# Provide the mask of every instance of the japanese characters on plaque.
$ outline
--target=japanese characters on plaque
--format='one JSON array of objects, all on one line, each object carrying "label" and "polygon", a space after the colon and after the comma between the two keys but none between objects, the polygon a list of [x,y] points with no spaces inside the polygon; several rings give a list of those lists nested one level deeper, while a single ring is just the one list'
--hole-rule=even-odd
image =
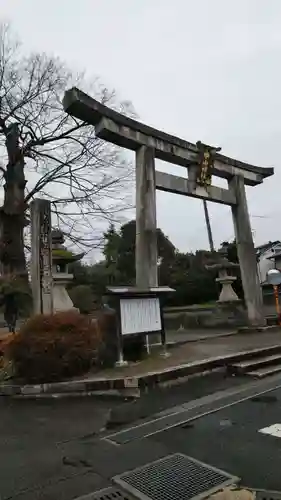
[{"label": "japanese characters on plaque", "polygon": [[51,257],[50,224],[50,216],[48,209],[40,212],[40,238],[39,242],[40,262],[40,277],[42,293],[45,294],[51,294],[52,280]]},{"label": "japanese characters on plaque", "polygon": [[120,299],[121,332],[124,335],[155,332],[160,331],[162,327],[161,323],[160,304],[159,298],[125,298]]},{"label": "japanese characters on plaque", "polygon": [[205,187],[211,185],[212,179],[212,170],[214,165],[215,155],[222,148],[217,148],[203,144],[200,140],[196,144],[198,151],[198,164],[197,179],[197,183],[201,186]]}]

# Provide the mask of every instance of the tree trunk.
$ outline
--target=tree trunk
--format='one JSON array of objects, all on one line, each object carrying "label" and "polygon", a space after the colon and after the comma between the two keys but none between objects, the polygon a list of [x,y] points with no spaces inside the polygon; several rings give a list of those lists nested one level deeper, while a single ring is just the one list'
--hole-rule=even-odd
[{"label": "tree trunk", "polygon": [[8,162],[4,176],[5,183],[4,186],[4,202],[0,210],[0,259],[2,266],[2,274],[27,275],[24,247],[23,231],[26,224],[25,213],[26,208],[25,199],[25,190],[26,182],[24,172],[24,158],[19,143],[19,131],[18,124],[15,123],[6,128],[6,145],[8,156]]}]

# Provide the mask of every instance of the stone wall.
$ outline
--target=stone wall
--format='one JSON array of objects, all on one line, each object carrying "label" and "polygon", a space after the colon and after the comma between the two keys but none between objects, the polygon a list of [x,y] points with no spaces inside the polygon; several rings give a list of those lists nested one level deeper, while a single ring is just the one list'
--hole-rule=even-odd
[{"label": "stone wall", "polygon": [[[180,328],[188,329],[205,328],[227,328],[243,326],[247,324],[246,310],[242,304],[234,305],[221,305],[214,303],[209,306],[202,306],[198,305],[192,306],[169,308],[164,309],[164,319],[166,330],[177,330]],[[273,290],[271,286],[263,287],[263,295],[264,311],[269,323],[272,318],[276,318],[276,312],[275,299],[273,294]],[[279,295],[280,307],[281,309],[281,290],[279,290]]]},{"label": "stone wall", "polygon": [[242,304],[235,305],[231,304],[220,305],[216,304],[208,307],[193,306],[179,309],[175,308],[169,308],[164,311],[164,322],[167,330],[177,330],[181,328],[187,329],[204,328],[225,328],[245,326],[246,322],[246,311]]}]

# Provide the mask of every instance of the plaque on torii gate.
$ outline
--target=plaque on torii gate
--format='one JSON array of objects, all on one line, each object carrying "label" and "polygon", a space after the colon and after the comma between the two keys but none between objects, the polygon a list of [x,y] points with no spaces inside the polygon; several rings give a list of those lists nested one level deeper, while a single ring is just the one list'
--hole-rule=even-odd
[{"label": "plaque on torii gate", "polygon": [[[95,127],[95,134],[99,138],[136,152],[136,285],[141,288],[157,286],[157,235],[155,190],[159,190],[193,197],[228,205],[232,210],[237,248],[249,324],[253,326],[263,326],[265,322],[262,293],[258,276],[256,257],[247,205],[245,185],[254,186],[261,184],[265,178],[274,174],[274,169],[255,166],[224,156],[215,148],[198,143],[194,144],[141,123],[109,108],[78,89],[73,88],[65,92],[63,103],[64,108],[67,113]],[[155,170],[155,158],[187,168],[188,179]],[[212,176],[227,178],[228,190],[211,184]]]}]

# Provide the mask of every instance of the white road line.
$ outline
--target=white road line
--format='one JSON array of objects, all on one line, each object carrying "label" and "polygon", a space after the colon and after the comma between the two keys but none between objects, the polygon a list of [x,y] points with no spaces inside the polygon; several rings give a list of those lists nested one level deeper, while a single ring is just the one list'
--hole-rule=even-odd
[{"label": "white road line", "polygon": [[272,425],[259,430],[258,432],[276,437],[281,438],[281,424],[274,424]]},{"label": "white road line", "polygon": [[[279,384],[269,388],[264,389],[250,394],[233,402],[223,405],[217,407],[213,409],[206,412],[203,412],[195,416],[188,418],[184,418],[183,420],[166,426],[164,425],[162,429],[151,432],[144,433],[139,439],[151,436],[175,427],[182,425],[182,424],[202,417],[220,410],[234,405],[256,396],[264,394],[275,390],[281,387],[280,379],[280,375],[275,377],[271,382],[279,378]],[[129,427],[118,432],[112,434],[103,438],[103,440],[107,441],[112,444],[119,445],[113,438],[136,429],[140,428],[144,428],[156,422],[163,420],[163,421],[168,420],[173,416],[199,407],[207,403],[200,402],[200,400],[196,400],[195,404],[191,404],[190,408],[182,408],[181,410],[171,414],[163,416],[157,419],[150,420],[150,421],[135,426]],[[261,385],[260,381],[255,383],[247,386],[242,389],[234,391],[225,391],[224,396],[223,393],[219,399],[221,399],[250,390],[257,386],[257,390]],[[268,380],[267,383],[268,386]]]}]

